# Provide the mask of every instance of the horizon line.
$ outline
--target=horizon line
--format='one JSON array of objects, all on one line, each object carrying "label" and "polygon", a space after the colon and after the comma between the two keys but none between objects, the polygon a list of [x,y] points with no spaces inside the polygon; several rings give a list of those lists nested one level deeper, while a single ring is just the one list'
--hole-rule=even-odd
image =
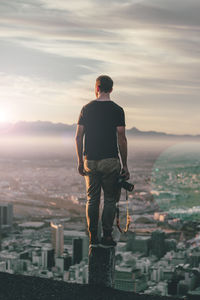
[{"label": "horizon line", "polygon": [[[16,121],[0,121],[0,128],[2,124],[3,125],[16,125],[18,123],[35,123],[39,122],[44,123],[61,124],[69,126],[77,126],[77,123],[71,123],[73,124],[65,123],[61,122],[63,121],[59,121],[43,120],[37,120],[31,121],[23,120],[20,120]],[[187,135],[192,136],[199,136],[200,134],[188,133],[171,133],[162,131],[152,130],[153,129],[147,130],[141,130],[139,129],[135,126],[128,128],[126,126],[126,130],[131,131],[129,130],[135,129],[141,132],[154,132],[169,135],[176,135],[183,136]]]}]

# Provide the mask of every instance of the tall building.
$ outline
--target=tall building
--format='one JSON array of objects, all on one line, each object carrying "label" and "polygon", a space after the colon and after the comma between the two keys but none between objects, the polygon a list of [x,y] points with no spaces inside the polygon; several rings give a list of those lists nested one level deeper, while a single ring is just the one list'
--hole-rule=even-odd
[{"label": "tall building", "polygon": [[65,260],[63,256],[61,257],[56,257],[55,261],[55,265],[58,269],[60,273],[63,273],[64,271],[64,260]]},{"label": "tall building", "polygon": [[73,240],[73,264],[77,264],[81,262],[84,258],[88,258],[89,242],[89,240],[87,236],[83,237],[75,238]]},{"label": "tall building", "polygon": [[149,252],[151,238],[149,236],[135,235],[133,240],[133,237],[129,243],[129,246],[126,247],[129,247],[130,251],[134,252],[138,252],[143,253],[147,256]]},{"label": "tall building", "polygon": [[2,239],[1,226],[1,222],[0,224],[0,252],[2,249]]},{"label": "tall building", "polygon": [[73,264],[78,264],[82,261],[83,257],[82,252],[83,254],[83,240],[80,238],[76,238],[78,239],[73,239]]},{"label": "tall building", "polygon": [[165,241],[165,232],[161,230],[156,230],[151,233],[150,249],[150,254],[156,255],[159,258],[163,257],[166,252]]},{"label": "tall building", "polygon": [[48,246],[44,246],[42,249],[42,267],[45,269],[52,269],[50,268],[54,266],[54,250],[53,248]]},{"label": "tall building", "polygon": [[55,257],[59,257],[62,256],[64,248],[64,238],[63,225],[61,224],[55,224],[52,222],[51,221],[52,237],[52,246],[55,252]]},{"label": "tall building", "polygon": [[145,290],[147,287],[147,275],[145,274],[141,274],[141,273],[140,269],[126,266],[122,267],[123,266],[116,266],[115,271],[115,280],[114,287],[117,289],[126,291],[130,291],[139,292]]},{"label": "tall building", "polygon": [[12,226],[13,222],[13,204],[11,203],[1,202],[0,205],[0,224],[3,225],[8,225]]},{"label": "tall building", "polygon": [[6,262],[4,261],[0,261],[0,272],[6,272]]}]

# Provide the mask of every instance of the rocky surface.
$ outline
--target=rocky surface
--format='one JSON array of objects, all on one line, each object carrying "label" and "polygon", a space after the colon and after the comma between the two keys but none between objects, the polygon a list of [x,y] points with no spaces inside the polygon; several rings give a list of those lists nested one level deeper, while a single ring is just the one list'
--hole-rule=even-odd
[{"label": "rocky surface", "polygon": [[0,272],[0,300],[66,300],[123,300],[173,300],[178,298],[154,296],[150,295],[139,295],[132,292],[127,292],[118,290],[111,288],[98,285],[84,285],[72,283],[67,283],[63,281],[58,281],[50,279],[28,276],[20,275],[16,275]]}]

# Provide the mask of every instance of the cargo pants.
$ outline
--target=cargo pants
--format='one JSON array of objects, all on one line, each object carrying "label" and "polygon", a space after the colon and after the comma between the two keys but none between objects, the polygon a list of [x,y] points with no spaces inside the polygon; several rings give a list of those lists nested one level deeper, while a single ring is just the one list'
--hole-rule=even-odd
[{"label": "cargo pants", "polygon": [[116,202],[120,200],[121,189],[117,183],[119,175],[120,175],[121,167],[120,159],[114,157],[112,158],[107,158],[99,160],[84,160],[84,165],[86,189],[87,196],[86,209],[86,216],[89,234],[94,236],[97,235],[98,227],[99,214],[99,210],[101,191],[102,187],[104,194],[104,206],[102,214],[102,224],[103,232],[104,236],[110,236],[113,230],[113,224],[115,216],[116,210]]}]

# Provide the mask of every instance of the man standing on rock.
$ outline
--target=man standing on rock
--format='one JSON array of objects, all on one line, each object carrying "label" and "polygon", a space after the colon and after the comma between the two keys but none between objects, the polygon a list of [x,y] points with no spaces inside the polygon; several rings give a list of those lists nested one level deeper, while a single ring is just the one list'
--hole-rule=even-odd
[{"label": "man standing on rock", "polygon": [[[80,175],[84,176],[86,184],[87,199],[86,208],[86,215],[88,227],[90,243],[90,247],[94,247],[101,246],[105,248],[116,246],[116,242],[112,238],[113,224],[116,211],[116,202],[119,201],[121,190],[118,184],[119,175],[124,177],[127,181],[130,176],[127,164],[127,141],[125,133],[125,117],[123,108],[110,99],[110,94],[113,89],[113,81],[109,76],[101,75],[96,80],[95,89],[96,99],[83,106],[81,110],[77,125],[76,136],[76,148],[78,159],[78,171]],[[99,210],[101,188],[103,189],[104,195],[104,206],[102,214],[102,220],[103,236],[99,244],[97,232],[98,230]],[[83,137],[84,139],[84,152],[83,149]],[[120,151],[121,162],[118,154]]]}]

